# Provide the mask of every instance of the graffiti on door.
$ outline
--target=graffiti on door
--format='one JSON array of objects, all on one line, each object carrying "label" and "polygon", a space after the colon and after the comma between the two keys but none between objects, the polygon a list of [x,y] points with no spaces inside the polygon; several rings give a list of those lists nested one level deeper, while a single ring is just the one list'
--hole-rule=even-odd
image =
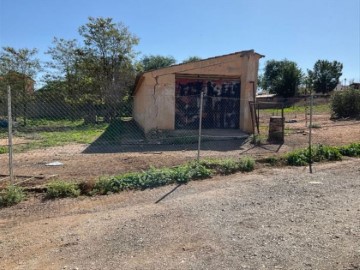
[{"label": "graffiti on door", "polygon": [[204,91],[203,112],[203,128],[239,128],[240,96],[240,80],[232,79],[204,79],[176,78],[176,108],[175,121],[177,129],[186,128],[198,128],[200,100],[200,93]]}]

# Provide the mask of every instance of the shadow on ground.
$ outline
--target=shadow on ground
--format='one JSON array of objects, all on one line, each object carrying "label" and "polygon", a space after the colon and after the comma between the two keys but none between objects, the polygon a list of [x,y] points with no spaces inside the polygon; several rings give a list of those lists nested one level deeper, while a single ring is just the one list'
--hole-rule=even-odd
[{"label": "shadow on ground", "polygon": [[[198,130],[178,130],[171,132],[157,132],[145,137],[142,130],[136,124],[133,120],[128,121],[116,120],[111,123],[101,136],[86,148],[82,153],[108,153],[131,152],[154,152],[177,151],[189,151],[198,149]],[[201,144],[201,150],[206,151],[228,151],[241,150],[243,145],[248,142],[249,136],[237,130],[208,130],[204,129]]]}]

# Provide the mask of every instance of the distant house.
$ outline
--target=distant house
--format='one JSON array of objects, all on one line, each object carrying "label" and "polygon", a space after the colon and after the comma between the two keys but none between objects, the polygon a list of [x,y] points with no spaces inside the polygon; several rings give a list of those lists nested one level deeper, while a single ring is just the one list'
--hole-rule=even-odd
[{"label": "distant house", "polygon": [[0,80],[1,84],[8,84],[13,87],[11,88],[18,89],[26,89],[26,93],[33,94],[35,90],[34,88],[35,84],[35,81],[30,77],[26,75],[13,71],[6,74],[7,75],[0,76]]},{"label": "distant house", "polygon": [[355,83],[351,83],[349,86],[350,88],[357,89],[359,90],[360,88],[360,83],[353,82]]},{"label": "distant house", "polygon": [[203,106],[203,127],[214,129],[238,129],[248,133],[252,133],[252,122],[249,101],[254,101],[257,85],[259,58],[264,57],[253,50],[248,50],[210,58],[193,62],[176,65],[146,72],[137,77],[134,93],[133,117],[138,124],[146,133],[153,129],[168,130],[196,128],[199,120],[200,93],[203,92],[205,96]]}]

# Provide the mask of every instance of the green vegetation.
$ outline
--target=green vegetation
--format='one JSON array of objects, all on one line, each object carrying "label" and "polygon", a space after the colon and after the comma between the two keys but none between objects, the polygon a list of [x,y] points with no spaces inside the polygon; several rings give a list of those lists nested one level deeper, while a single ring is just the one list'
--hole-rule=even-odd
[{"label": "green vegetation", "polygon": [[269,91],[269,93],[273,93],[285,97],[293,97],[297,92],[302,79],[302,71],[295,62],[284,59],[283,61],[270,60],[266,62],[264,74],[260,77],[259,85],[264,89]]},{"label": "green vegetation", "polygon": [[19,128],[19,132],[17,132],[17,136],[22,137],[28,139],[27,143],[19,145],[14,148],[15,151],[23,151],[47,147],[60,146],[65,145],[69,143],[82,143],[87,144],[91,143],[99,137],[105,130],[108,124],[91,124],[87,125],[79,123],[78,126],[74,124],[78,122],[68,124],[64,121],[60,121],[59,124],[63,123],[63,126],[50,126],[56,121],[51,121],[49,126],[40,125],[38,126],[29,124],[26,129]]},{"label": "green vegetation", "polygon": [[[313,146],[311,153],[311,158],[312,162],[318,162],[327,160],[328,161],[334,161],[341,160],[342,156],[338,148],[337,147],[325,146],[323,145]],[[309,163],[310,153],[309,148],[305,148],[307,149],[303,149],[292,152],[286,155],[286,160],[288,165],[295,166],[303,166],[308,164]]]},{"label": "green vegetation", "polygon": [[6,146],[0,146],[0,154],[4,154],[8,152],[8,147]]},{"label": "green vegetation", "polygon": [[253,170],[255,166],[255,162],[252,158],[244,157],[246,158],[238,159],[208,159],[202,160],[201,159],[200,164],[208,168],[215,170],[216,173],[222,174],[226,175],[241,171],[242,172],[248,172]]},{"label": "green vegetation", "polygon": [[261,135],[264,134],[268,134],[268,126],[260,126],[261,134],[255,134],[251,136],[251,144],[258,146],[266,142],[268,138],[267,139],[267,135]]},{"label": "green vegetation", "polygon": [[78,184],[72,182],[57,180],[47,184],[46,198],[50,199],[59,198],[72,197],[76,197],[80,195],[80,190]]},{"label": "green vegetation", "polygon": [[[306,105],[296,105],[295,103],[295,105],[287,107],[284,108],[284,113],[285,115],[290,114],[304,114],[305,112]],[[313,105],[313,112],[316,113],[329,113],[331,110],[329,104],[316,104],[318,105]],[[277,109],[264,109],[260,111],[263,113],[265,113],[271,115],[281,115],[281,109],[275,108]],[[308,107],[307,105],[308,114],[310,110],[310,109],[309,105]]]},{"label": "green vegetation", "polygon": [[176,64],[176,59],[172,56],[151,55],[150,55],[146,55],[140,60],[140,64],[142,68],[142,70],[146,72],[147,71],[162,68],[170,66]]},{"label": "green vegetation", "polygon": [[207,178],[211,176],[212,171],[201,164],[191,163],[172,168],[166,168],[158,169],[152,168],[146,171],[139,173],[129,173],[108,178],[101,179],[95,184],[93,192],[95,194],[106,194],[119,192],[125,190],[138,189],[142,190],[148,188],[152,188],[169,184],[178,183],[185,183],[191,180]]},{"label": "green vegetation", "polygon": [[227,159],[223,160],[219,159],[213,159],[203,160],[198,163],[194,162],[172,168],[162,168],[160,169],[152,168],[146,171],[139,173],[129,173],[113,177],[100,179],[95,185],[92,194],[106,194],[119,192],[125,190],[138,189],[142,190],[148,188],[152,188],[169,184],[178,183],[178,184],[185,183],[191,180],[195,180],[208,178],[213,174],[219,173],[220,174],[230,174],[239,171],[246,172],[254,170],[255,160],[248,158],[238,159],[240,160]]},{"label": "green vegetation", "polygon": [[22,189],[22,188],[12,185],[9,186],[0,192],[0,207],[4,207],[14,205],[22,201],[25,197],[25,195]]},{"label": "green vegetation", "polygon": [[360,91],[358,90],[352,89],[334,93],[331,100],[331,108],[333,115],[334,118],[360,118]]},{"label": "green vegetation", "polygon": [[317,123],[311,123],[313,124],[309,125],[309,127],[317,129],[321,128],[321,125]]},{"label": "green vegetation", "polygon": [[317,60],[314,65],[313,70],[308,70],[307,83],[318,93],[322,92],[323,93],[327,93],[333,91],[336,86],[339,82],[339,78],[340,78],[342,74],[343,64],[337,61],[333,61],[331,62],[327,60]]},{"label": "green vegetation", "polygon": [[[312,162],[331,161],[337,161],[342,160],[342,156],[356,157],[360,157],[360,143],[351,143],[353,144],[338,147],[332,146],[321,145],[313,146],[312,151]],[[271,156],[259,161],[267,163],[273,166],[276,165],[304,166],[308,165],[310,156],[309,149],[310,148],[306,148],[293,151],[283,156],[279,157]]]},{"label": "green vegetation", "polygon": [[360,157],[360,143],[352,143],[352,144],[345,146],[343,146],[339,147],[339,151],[343,156],[356,157]]}]

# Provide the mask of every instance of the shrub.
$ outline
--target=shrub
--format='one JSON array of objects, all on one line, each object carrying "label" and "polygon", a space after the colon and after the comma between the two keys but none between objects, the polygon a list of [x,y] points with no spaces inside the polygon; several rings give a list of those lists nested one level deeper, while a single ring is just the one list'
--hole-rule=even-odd
[{"label": "shrub", "polygon": [[189,180],[192,179],[196,180],[199,179],[204,179],[210,177],[212,174],[212,170],[203,165],[199,163],[195,163],[191,165],[187,168],[189,171]]},{"label": "shrub", "polygon": [[116,193],[124,190],[133,189],[147,189],[174,183],[185,183],[192,179],[203,179],[211,176],[211,170],[208,169],[201,165],[193,163],[195,164],[188,164],[172,168],[160,168],[162,169],[150,168],[149,170],[139,173],[129,173],[108,178],[101,179],[95,184],[93,193],[102,194]]},{"label": "shrub", "polygon": [[76,197],[80,195],[80,190],[78,184],[71,182],[70,182],[58,180],[47,184],[46,198],[51,199],[55,198]]},{"label": "shrub", "polygon": [[8,152],[8,148],[5,146],[0,146],[0,154],[4,154]]},{"label": "shrub", "polygon": [[22,189],[22,188],[12,185],[11,185],[7,187],[7,188],[0,192],[0,207],[2,207],[14,205],[22,201],[25,197],[25,195]]},{"label": "shrub", "polygon": [[317,162],[325,160],[332,161],[337,161],[342,159],[342,156],[339,150],[335,147],[320,145],[316,147],[315,147],[313,152],[312,155],[313,156],[312,159],[313,161]]},{"label": "shrub", "polygon": [[345,146],[339,147],[339,151],[342,155],[346,156],[355,157],[359,157],[360,155],[360,143],[352,143],[352,144]]},{"label": "shrub", "polygon": [[253,159],[245,157],[246,158],[240,159],[222,159],[224,160],[218,159],[209,159],[200,161],[200,164],[206,167],[206,168],[213,169],[218,173],[227,175],[228,174],[234,173],[240,171],[244,172],[247,171],[252,171],[254,168],[255,162]]},{"label": "shrub", "polygon": [[340,92],[335,92],[332,97],[331,102],[331,108],[333,113],[333,117],[338,118],[359,118],[360,116],[360,90],[350,89],[349,90],[345,90]]},{"label": "shrub", "polygon": [[[342,155],[339,150],[338,148],[329,146],[319,145],[318,146],[314,146],[312,149],[311,158],[312,162],[318,162],[326,160],[331,161],[335,161],[340,160],[342,159]],[[295,166],[304,166],[308,164],[310,160],[310,155],[309,148],[305,148],[307,149],[302,149],[291,152],[287,154],[285,158],[288,165]]]},{"label": "shrub", "polygon": [[240,159],[239,163],[239,167],[240,171],[245,172],[249,172],[253,170],[254,170],[255,166],[255,162],[254,159],[247,157]]},{"label": "shrub", "polygon": [[304,150],[299,150],[288,153],[285,158],[288,165],[295,166],[304,166],[308,164],[309,162],[309,154],[308,149]]}]

